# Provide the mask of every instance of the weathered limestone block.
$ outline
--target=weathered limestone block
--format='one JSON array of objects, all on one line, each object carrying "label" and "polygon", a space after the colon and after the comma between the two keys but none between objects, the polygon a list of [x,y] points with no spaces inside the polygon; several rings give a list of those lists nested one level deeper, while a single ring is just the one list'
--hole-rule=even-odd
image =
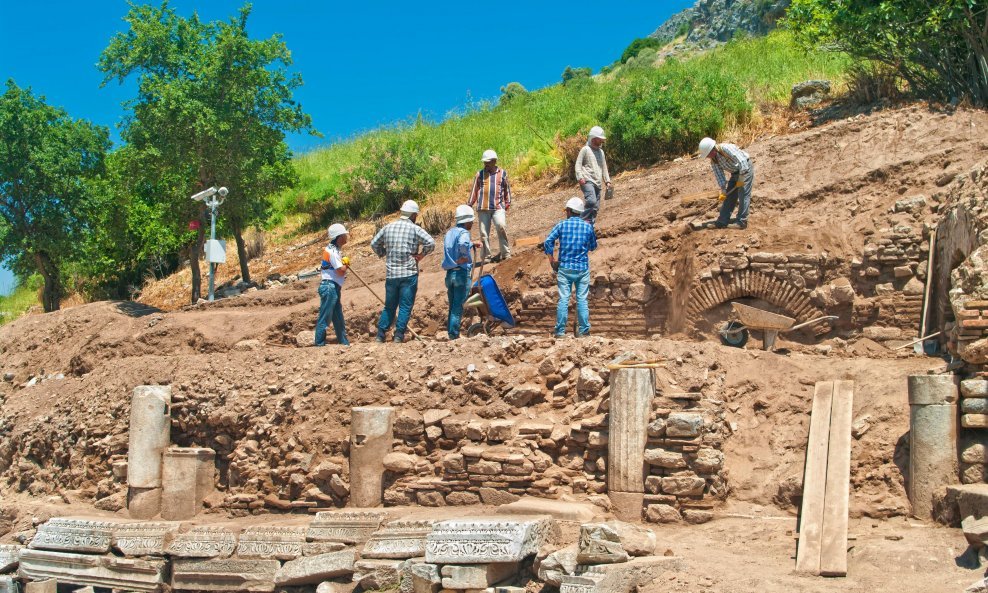
[{"label": "weathered limestone block", "polygon": [[28,549],[21,551],[19,573],[22,577],[35,581],[47,579],[84,586],[101,587],[131,591],[158,591],[162,585],[167,561],[158,559],[129,559],[106,555],[81,554]]},{"label": "weathered limestone block", "polygon": [[713,519],[713,514],[709,511],[698,509],[684,509],[682,512],[683,519],[690,524],[700,524],[708,522]]},{"label": "weathered limestone block", "polygon": [[988,464],[988,451],[986,451],[986,446],[982,443],[975,443],[964,449],[961,454],[961,462],[968,464],[978,464],[983,465]]},{"label": "weathered limestone block", "polygon": [[367,541],[375,531],[379,529],[382,521],[388,518],[388,513],[383,511],[325,511],[317,513],[306,533],[307,541],[324,542],[339,542],[347,544],[358,544]]},{"label": "weathered limestone block", "polygon": [[384,456],[382,462],[385,470],[398,474],[404,474],[413,472],[419,459],[417,456],[399,452],[391,452]]},{"label": "weathered limestone block", "polygon": [[988,428],[988,414],[963,414],[961,417],[961,426],[964,428]]},{"label": "weathered limestone block", "polygon": [[0,574],[10,572],[17,568],[21,546],[15,545],[2,544],[0,547]]},{"label": "weathered limestone block", "polygon": [[[0,575],[0,593],[18,593],[18,588],[15,575]],[[57,586],[55,593],[57,593]]]},{"label": "weathered limestone block", "polygon": [[651,555],[655,550],[657,543],[657,539],[655,533],[650,529],[642,527],[626,522],[614,520],[610,520],[602,524],[614,531],[617,535],[621,546],[627,554],[634,557]]},{"label": "weathered limestone block", "polygon": [[442,587],[446,589],[484,589],[512,577],[518,572],[519,566],[517,562],[498,563],[467,565],[466,566],[446,565],[441,567]]},{"label": "weathered limestone block", "polygon": [[292,586],[317,584],[325,580],[353,573],[356,554],[355,549],[351,548],[346,550],[314,556],[301,557],[287,562],[275,573],[275,584],[279,586]]},{"label": "weathered limestone block", "polygon": [[280,560],[292,560],[303,555],[303,546],[306,536],[306,528],[300,527],[255,526],[246,528],[240,535],[236,553],[239,558],[272,558]]},{"label": "weathered limestone block", "polygon": [[126,556],[161,556],[165,554],[167,547],[177,533],[180,527],[180,523],[174,522],[145,522],[141,523],[119,524],[114,527],[112,533],[112,547]]},{"label": "weathered limestone block", "polygon": [[612,372],[610,376],[610,405],[608,419],[608,454],[607,483],[608,495],[619,518],[637,520],[641,517],[644,488],[644,451],[647,440],[647,429],[655,387],[654,377],[650,369],[638,369],[622,368]]},{"label": "weathered limestone block", "polygon": [[976,518],[973,516],[968,516],[963,519],[961,523],[961,527],[966,538],[969,544],[979,548],[988,545],[988,517]]},{"label": "weathered limestone block", "polygon": [[466,506],[480,504],[480,499],[479,495],[472,492],[464,491],[454,491],[446,495],[445,501],[448,505],[459,506]]},{"label": "weathered limestone block", "polygon": [[396,436],[408,438],[421,436],[424,432],[425,426],[423,414],[414,409],[403,409],[395,415],[393,426],[393,431]]},{"label": "weathered limestone block", "polygon": [[441,423],[445,437],[452,440],[459,440],[466,437],[467,430],[467,426],[469,422],[468,418],[447,417],[442,420]]},{"label": "weathered limestone block", "polygon": [[629,554],[622,548],[621,543],[616,531],[604,524],[585,524],[580,527],[579,550],[577,560],[579,564],[607,564],[629,561]]},{"label": "weathered limestone block", "polygon": [[706,483],[704,479],[696,476],[671,476],[662,478],[662,492],[672,495],[679,496],[693,496],[702,495]]},{"label": "weathered limestone block", "polygon": [[562,575],[570,575],[574,573],[578,565],[577,558],[579,554],[579,544],[573,544],[554,551],[550,553],[543,558],[537,558],[536,569],[536,574],[539,580],[551,585],[559,587]]},{"label": "weathered limestone block", "polygon": [[383,476],[384,472],[383,459],[391,450],[393,435],[392,419],[394,415],[394,409],[389,407],[353,407],[351,412],[350,461],[350,506],[370,508],[381,506],[383,499]]},{"label": "weathered limestone block", "polygon": [[368,559],[362,559],[354,563],[354,571],[352,580],[365,590],[378,590],[397,589],[400,583],[403,569],[407,564],[408,560]]},{"label": "weathered limestone block", "polygon": [[547,515],[559,520],[579,522],[590,522],[600,512],[600,508],[592,504],[554,500],[526,496],[519,500],[502,505],[494,512],[499,515]]},{"label": "weathered limestone block", "polygon": [[280,567],[280,562],[276,560],[216,559],[203,560],[179,558],[172,561],[172,588],[180,590],[203,591],[242,591],[267,593],[275,589],[274,577]]},{"label": "weathered limestone block", "polygon": [[645,462],[652,466],[670,469],[681,469],[687,466],[686,461],[682,453],[673,451],[669,451],[661,448],[646,448],[644,454]]},{"label": "weathered limestone block", "polygon": [[965,398],[961,400],[961,414],[984,414],[988,413],[988,398]]},{"label": "weathered limestone block", "polygon": [[702,430],[703,424],[703,420],[702,415],[696,413],[682,412],[676,412],[671,414],[667,419],[666,430],[666,435],[670,437],[687,437],[691,438],[699,436]]},{"label": "weathered limestone block", "polygon": [[35,536],[29,546],[34,549],[102,554],[109,552],[114,524],[102,521],[93,521],[65,518],[54,518],[39,526]]},{"label": "weathered limestone block", "polygon": [[412,593],[438,593],[441,587],[442,578],[439,570],[439,566],[435,564],[425,563],[410,563],[403,568],[402,583],[407,576],[411,581]]},{"label": "weathered limestone block", "polygon": [[702,448],[697,452],[697,456],[693,463],[693,468],[697,473],[706,474],[714,474],[718,472],[723,468],[724,460],[724,455],[721,451],[711,448]]},{"label": "weathered limestone block", "polygon": [[556,528],[555,521],[548,517],[540,516],[527,516],[521,517],[500,516],[492,518],[474,518],[443,521],[435,524],[432,532],[427,536],[426,551],[426,562],[444,564],[480,564],[502,562],[517,562],[534,553],[552,537]]},{"label": "weathered limestone block", "polygon": [[431,520],[421,520],[419,521],[394,521],[389,523],[383,528],[373,533],[368,540],[361,553],[361,558],[382,559],[405,559],[425,556],[426,538],[431,531],[435,522]]},{"label": "weathered limestone block", "polygon": [[345,549],[348,545],[338,542],[307,542],[303,544],[302,549],[303,556],[315,556],[339,551]]},{"label": "weathered limestone block", "polygon": [[988,380],[982,379],[968,379],[961,381],[960,385],[961,395],[965,398],[988,398]]},{"label": "weathered limestone block", "polygon": [[604,388],[604,382],[600,375],[590,367],[585,366],[580,368],[576,386],[578,397],[581,400],[588,400],[596,398]]},{"label": "weathered limestone block", "polygon": [[170,413],[171,401],[171,390],[170,386],[146,385],[137,387],[132,391],[130,416],[127,483],[130,487],[150,489],[162,487],[162,455],[165,448],[169,446],[171,421]]},{"label": "weathered limestone block", "polygon": [[491,421],[488,430],[488,439],[495,442],[504,442],[513,438],[516,433],[516,422],[513,420],[501,419]]},{"label": "weathered limestone block", "polygon": [[[46,579],[44,580],[27,582],[24,587],[24,593],[58,593],[58,582],[54,579]],[[12,584],[14,585],[13,593],[17,593],[16,582]]]},{"label": "weathered limestone block", "polygon": [[658,523],[675,523],[681,521],[682,517],[680,513],[675,507],[665,504],[649,504],[646,509],[645,516],[647,521]]},{"label": "weathered limestone block", "polygon": [[466,463],[463,455],[458,453],[448,453],[443,458],[443,467],[446,472],[451,473],[461,473],[466,472]]},{"label": "weathered limestone block", "polygon": [[683,567],[682,559],[677,557],[638,557],[624,563],[597,565],[579,565],[572,575],[564,575],[561,580],[560,593],[627,593],[641,589],[666,572],[679,570]]},{"label": "weathered limestone block", "polygon": [[180,558],[226,558],[232,555],[236,548],[237,542],[237,536],[230,530],[220,527],[214,527],[198,526],[187,532],[176,536],[166,550],[169,555]]},{"label": "weathered limestone block", "polygon": [[188,447],[170,447],[164,451],[162,459],[161,517],[167,520],[187,520],[196,516],[202,509],[205,498],[214,491],[215,479],[215,452],[208,448]]}]

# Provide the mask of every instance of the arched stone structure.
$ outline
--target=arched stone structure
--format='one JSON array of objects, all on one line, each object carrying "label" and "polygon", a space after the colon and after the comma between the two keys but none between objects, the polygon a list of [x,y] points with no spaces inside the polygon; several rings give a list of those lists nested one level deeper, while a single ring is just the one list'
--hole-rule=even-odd
[{"label": "arched stone structure", "polygon": [[687,314],[691,325],[701,313],[731,300],[746,297],[755,297],[766,301],[778,307],[801,322],[824,315],[810,300],[804,289],[784,279],[749,269],[745,269],[703,280],[694,285],[689,296]]}]

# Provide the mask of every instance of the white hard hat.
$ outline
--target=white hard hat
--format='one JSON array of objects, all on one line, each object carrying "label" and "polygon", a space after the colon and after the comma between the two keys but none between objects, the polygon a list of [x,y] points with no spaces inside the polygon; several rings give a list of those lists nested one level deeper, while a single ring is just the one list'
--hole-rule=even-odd
[{"label": "white hard hat", "polygon": [[402,205],[399,212],[410,214],[415,214],[419,213],[419,207],[417,203],[412,200],[406,200]]},{"label": "white hard hat", "polygon": [[583,199],[578,197],[574,197],[569,199],[566,203],[566,208],[576,213],[584,213],[585,204]]},{"label": "white hard hat", "polygon": [[498,157],[495,151],[491,149],[488,149],[483,152],[482,158],[482,162],[487,162],[493,160],[497,160]]},{"label": "white hard hat", "polygon": [[699,154],[701,158],[706,158],[710,153],[716,146],[716,142],[713,138],[705,137],[700,141],[699,146]]},{"label": "white hard hat", "polygon": [[343,235],[347,235],[348,231],[343,224],[337,223],[330,225],[328,231],[328,236],[331,241]]},{"label": "white hard hat", "polygon": [[455,212],[455,219],[458,224],[461,223],[473,222],[475,218],[473,208],[467,205],[462,204],[457,206]]},{"label": "white hard hat", "polygon": [[603,129],[599,126],[593,126],[590,130],[588,136],[589,139],[595,138],[599,138],[603,140],[606,139]]}]

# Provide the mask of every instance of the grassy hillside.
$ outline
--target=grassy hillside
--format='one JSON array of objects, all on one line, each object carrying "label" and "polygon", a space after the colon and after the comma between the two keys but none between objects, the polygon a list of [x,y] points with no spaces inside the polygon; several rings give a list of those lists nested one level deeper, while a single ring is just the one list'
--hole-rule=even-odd
[{"label": "grassy hillside", "polygon": [[570,81],[502,101],[485,101],[439,123],[418,120],[375,131],[298,157],[296,163],[301,178],[297,187],[276,197],[274,205],[276,225],[287,215],[302,215],[321,223],[333,218],[352,218],[390,212],[399,200],[409,197],[419,199],[463,187],[480,166],[479,155],[486,148],[494,148],[514,178],[532,178],[558,172],[563,162],[564,139],[584,133],[592,125],[614,123],[622,133],[609,135],[610,151],[626,155],[625,161],[644,162],[659,160],[702,136],[749,124],[759,108],[787,102],[792,84],[811,78],[840,79],[848,66],[848,59],[831,53],[808,52],[796,46],[788,32],[777,31],[766,37],[738,41],[682,62],[670,61],[654,68],[642,59],[603,75]]},{"label": "grassy hillside", "polygon": [[41,276],[35,275],[28,279],[28,281],[19,285],[8,295],[4,296],[0,296],[0,325],[10,322],[19,317],[33,306],[40,305],[38,294],[41,283]]}]

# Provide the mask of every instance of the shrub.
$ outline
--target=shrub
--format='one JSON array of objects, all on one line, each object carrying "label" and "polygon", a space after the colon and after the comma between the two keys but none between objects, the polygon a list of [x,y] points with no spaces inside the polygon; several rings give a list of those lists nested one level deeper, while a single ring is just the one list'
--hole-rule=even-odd
[{"label": "shrub", "polygon": [[894,101],[900,98],[902,94],[900,88],[901,78],[895,69],[880,63],[872,62],[859,62],[850,67],[847,74],[848,97],[852,102],[862,105],[867,105],[884,100]]},{"label": "shrub", "polygon": [[710,71],[693,69],[677,62],[669,62],[663,68],[630,74],[623,80],[616,96],[605,109],[604,122],[615,163],[647,162],[691,151],[702,136],[717,136],[728,123],[742,123],[750,117],[752,107],[746,98],[744,87],[734,78]]},{"label": "shrub", "polygon": [[453,211],[447,208],[431,208],[424,211],[421,217],[421,227],[432,236],[441,236],[455,224],[455,216]]},{"label": "shrub", "polygon": [[499,104],[503,104],[517,97],[524,95],[528,93],[524,86],[517,82],[511,82],[506,85],[501,87],[500,90],[502,94],[499,100]]},{"label": "shrub", "polygon": [[433,157],[422,143],[416,141],[415,136],[410,134],[388,133],[375,138],[363,149],[360,163],[350,171],[343,197],[345,213],[352,218],[363,216],[376,216],[397,210],[404,201],[410,199],[419,201],[438,188],[444,177],[446,165],[440,157]]},{"label": "shrub", "polygon": [[620,59],[620,63],[626,63],[632,58],[638,56],[641,51],[647,48],[658,48],[664,45],[660,40],[648,37],[646,38],[636,38],[624,51]]},{"label": "shrub", "polygon": [[265,251],[265,235],[263,231],[257,228],[249,228],[244,234],[245,249],[248,260],[252,260],[263,255]]},{"label": "shrub", "polygon": [[564,70],[561,76],[563,85],[565,85],[576,80],[590,78],[592,73],[590,68],[586,67],[574,68],[567,66]]}]

